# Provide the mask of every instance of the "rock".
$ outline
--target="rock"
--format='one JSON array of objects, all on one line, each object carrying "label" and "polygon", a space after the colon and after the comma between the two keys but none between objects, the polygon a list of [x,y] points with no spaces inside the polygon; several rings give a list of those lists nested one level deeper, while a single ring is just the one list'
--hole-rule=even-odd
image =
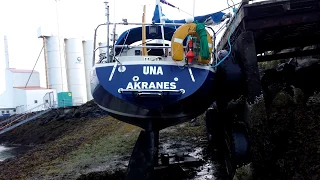
[{"label": "rock", "polygon": [[281,92],[277,94],[274,99],[272,103],[272,108],[283,108],[288,107],[294,104],[294,101],[292,97],[288,94],[284,92]]},{"label": "rock", "polygon": [[81,114],[81,112],[77,111],[76,111],[73,116],[76,118],[80,118]]},{"label": "rock", "polygon": [[315,64],[320,63],[320,59],[310,58],[306,59],[301,59],[297,60],[297,65],[296,70],[303,68],[309,67]]},{"label": "rock", "polygon": [[306,102],[307,107],[318,106],[320,105],[320,93],[317,94],[308,98],[307,103]]},{"label": "rock", "polygon": [[295,104],[299,105],[303,105],[305,103],[305,99],[303,91],[299,88],[293,88],[294,95],[293,98]]},{"label": "rock", "polygon": [[200,124],[198,121],[198,117],[195,118],[190,121],[190,122],[193,127],[199,126]]},{"label": "rock", "polygon": [[235,176],[233,180],[252,180],[252,171],[251,164],[249,164],[244,166],[243,166],[237,169],[236,172]]},{"label": "rock", "polygon": [[66,115],[62,114],[64,115],[60,115],[56,120],[58,121],[65,120],[66,119]]}]

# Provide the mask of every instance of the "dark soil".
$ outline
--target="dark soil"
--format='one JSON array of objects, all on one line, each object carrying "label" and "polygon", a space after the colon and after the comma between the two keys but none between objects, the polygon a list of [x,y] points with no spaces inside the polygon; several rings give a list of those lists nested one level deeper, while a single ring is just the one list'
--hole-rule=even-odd
[{"label": "dark soil", "polygon": [[95,101],[91,101],[77,108],[54,110],[37,119],[25,124],[24,125],[14,129],[8,133],[0,134],[0,143],[6,144],[7,143],[11,144],[30,145],[34,145],[43,144],[57,139],[64,135],[69,133],[73,131],[86,122],[92,118],[96,118],[103,117],[107,115],[107,113],[98,107],[94,102]]}]

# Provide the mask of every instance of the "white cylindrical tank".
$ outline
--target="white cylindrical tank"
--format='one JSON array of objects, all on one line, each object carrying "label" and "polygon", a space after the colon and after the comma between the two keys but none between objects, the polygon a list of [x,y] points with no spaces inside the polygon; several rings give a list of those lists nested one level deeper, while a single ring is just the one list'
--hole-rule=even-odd
[{"label": "white cylindrical tank", "polygon": [[69,91],[72,92],[73,104],[76,105],[80,104],[88,102],[87,101],[87,96],[86,83],[85,70],[83,60],[83,55],[82,40],[75,38],[71,38],[66,40],[66,49],[67,67],[67,71],[68,83]]},{"label": "white cylindrical tank", "polygon": [[58,36],[48,36],[50,37],[45,37],[46,50],[47,56],[47,73],[48,85],[50,89],[55,89],[57,93],[61,92],[65,92],[68,91],[68,85],[66,75],[65,59],[64,52],[63,40],[60,40]]},{"label": "white cylindrical tank", "polygon": [[92,40],[85,40],[87,41],[83,41],[83,49],[84,57],[85,71],[86,81],[87,93],[87,97],[88,101],[89,101],[93,99],[90,89],[91,91],[90,83],[90,79],[91,73],[93,62],[93,45],[94,41]]}]

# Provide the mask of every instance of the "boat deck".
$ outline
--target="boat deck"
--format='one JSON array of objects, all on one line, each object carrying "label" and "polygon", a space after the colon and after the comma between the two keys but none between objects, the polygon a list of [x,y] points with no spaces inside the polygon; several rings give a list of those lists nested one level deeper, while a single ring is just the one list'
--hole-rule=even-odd
[{"label": "boat deck", "polygon": [[[242,3],[235,17],[231,21],[232,25],[227,28],[219,43],[218,42],[217,50],[228,49],[228,39],[231,32],[232,34],[230,40],[232,45],[242,33],[249,32],[253,33],[256,54],[261,54],[268,51],[272,51],[271,55],[258,56],[258,62],[301,56],[319,54],[319,49],[303,50],[305,46],[320,45],[320,0],[277,0],[275,1],[267,1],[249,4],[247,3]],[[280,51],[289,48],[295,48],[296,51],[292,52],[279,54]],[[232,27],[234,30],[232,33]]]}]

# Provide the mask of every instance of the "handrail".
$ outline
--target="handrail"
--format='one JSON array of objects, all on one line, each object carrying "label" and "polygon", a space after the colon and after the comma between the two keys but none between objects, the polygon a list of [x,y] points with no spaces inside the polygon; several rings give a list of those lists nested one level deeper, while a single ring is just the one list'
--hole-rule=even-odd
[{"label": "handrail", "polygon": [[127,92],[132,93],[143,93],[141,92],[146,93],[154,92],[165,93],[163,92],[169,93],[169,92],[173,93],[177,93],[184,94],[185,92],[185,90],[183,89],[175,90],[171,90],[155,89],[126,89],[120,88],[118,91],[118,93],[121,93],[119,94]]},{"label": "handrail", "polygon": [[[96,55],[95,54],[98,49],[102,47],[100,47],[96,48],[96,47],[97,39],[96,41],[97,34],[97,30],[98,30],[100,26],[109,25],[148,25],[159,26],[163,25],[170,26],[180,26],[184,24],[182,23],[130,23],[124,22],[118,23],[106,22],[108,23],[99,24],[95,29],[94,36],[93,49],[92,66],[93,68],[95,64],[95,59]],[[109,58],[108,56],[107,58]],[[109,47],[110,49],[110,46]]]},{"label": "handrail", "polygon": [[[51,109],[47,109],[47,110],[39,112],[35,114],[33,113],[29,113],[33,115],[29,117],[27,117],[27,116],[21,120],[20,121],[16,120],[13,122],[8,123],[6,126],[1,127],[0,134],[6,133],[7,132],[15,128],[24,124],[41,116],[49,112],[50,110],[51,112]],[[17,122],[14,124],[12,123]]]},{"label": "handrail", "polygon": [[136,23],[120,22],[116,23],[118,22],[111,23],[113,22],[108,22],[110,23],[105,23],[111,25],[117,24],[115,25],[152,25],[159,26],[163,25],[170,26],[180,26],[185,24],[183,23]]},{"label": "handrail", "polygon": [[40,113],[44,111],[49,110],[53,108],[52,106],[45,106],[49,103],[44,103],[28,110],[14,118],[10,119],[7,120],[0,123],[1,124],[7,123],[6,124],[0,127],[0,130],[4,130],[6,128],[10,126],[14,123],[20,121],[29,117],[29,115],[31,115],[35,116]]},{"label": "handrail", "polygon": [[119,92],[181,92],[184,90],[166,90],[158,89],[160,90],[154,89],[119,89]]},{"label": "handrail", "polygon": [[[123,48],[121,47],[128,48],[142,48],[157,49],[170,48],[170,46],[143,46],[129,45],[115,45],[115,47],[118,47]],[[102,47],[100,47],[98,48],[103,48],[108,46],[100,46]],[[183,47],[186,48],[186,46]],[[112,47],[111,45],[110,47]]]},{"label": "handrail", "polygon": [[5,125],[0,127],[0,130],[2,130],[6,128],[12,124],[12,123],[16,122],[24,117],[28,115],[28,113],[26,114],[24,114],[16,119],[15,119],[12,121],[11,121]]},{"label": "handrail", "polygon": [[94,33],[93,52],[92,67],[94,67],[95,63],[95,53],[97,49],[96,48],[96,43],[97,31],[100,26],[107,25],[106,23],[102,24],[99,24],[96,28]]},{"label": "handrail", "polygon": [[[22,113],[18,114],[16,114],[13,116],[0,122],[0,131],[5,129],[10,126],[14,123],[17,122],[22,121],[25,119],[32,118],[30,117],[36,116],[40,113],[47,111],[54,108],[57,108],[58,106],[57,102],[50,103],[48,102],[49,103],[44,103],[32,108],[27,110]],[[84,104],[82,98],[77,98],[78,102],[76,101],[77,102],[73,101],[76,99],[70,100],[63,100],[66,102],[72,102],[73,106],[76,105],[80,105]],[[80,101],[82,102],[79,102]],[[4,124],[6,125],[3,125]]]}]

